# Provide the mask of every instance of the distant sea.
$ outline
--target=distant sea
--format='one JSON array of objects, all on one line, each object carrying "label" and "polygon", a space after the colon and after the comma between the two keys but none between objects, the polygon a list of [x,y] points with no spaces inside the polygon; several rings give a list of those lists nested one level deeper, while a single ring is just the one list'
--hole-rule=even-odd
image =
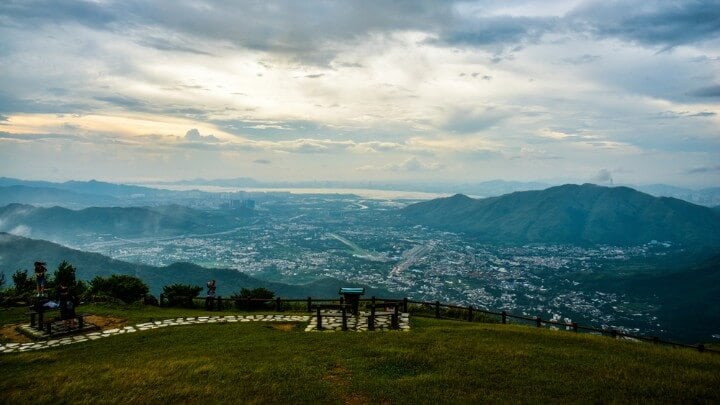
[{"label": "distant sea", "polygon": [[425,200],[448,196],[450,194],[406,191],[384,190],[353,188],[264,188],[242,187],[232,187],[201,185],[161,185],[143,184],[143,186],[161,189],[177,191],[188,191],[197,190],[206,192],[221,193],[230,193],[243,191],[248,192],[288,192],[294,194],[351,194],[356,195],[361,198],[381,200],[396,200],[400,199],[421,200]]}]

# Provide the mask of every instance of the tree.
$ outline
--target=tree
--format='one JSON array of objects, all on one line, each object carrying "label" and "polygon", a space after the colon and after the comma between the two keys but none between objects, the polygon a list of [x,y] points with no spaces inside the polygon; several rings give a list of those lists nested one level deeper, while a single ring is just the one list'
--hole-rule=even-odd
[{"label": "tree", "polygon": [[34,291],[34,282],[28,275],[28,271],[23,269],[18,269],[12,276],[12,278],[16,294],[21,294]]},{"label": "tree", "polygon": [[107,278],[96,276],[91,282],[90,293],[94,295],[103,295],[112,297],[120,300],[126,303],[136,302],[150,292],[148,286],[138,277],[127,275],[112,275]]},{"label": "tree", "polygon": [[71,264],[64,260],[63,260],[54,273],[54,281],[53,286],[56,287],[60,285],[65,285],[68,287],[71,296],[79,296],[87,290],[87,286],[82,280],[76,280],[76,270]]},{"label": "tree", "polygon": [[163,287],[163,294],[166,300],[168,306],[179,306],[189,308],[193,307],[193,299],[196,298],[202,289],[203,287],[177,283]]}]

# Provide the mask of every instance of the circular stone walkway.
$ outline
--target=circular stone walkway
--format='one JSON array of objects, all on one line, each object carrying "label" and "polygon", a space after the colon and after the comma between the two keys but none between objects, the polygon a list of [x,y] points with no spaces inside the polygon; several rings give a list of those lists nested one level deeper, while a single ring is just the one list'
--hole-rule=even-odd
[{"label": "circular stone walkway", "polygon": [[[309,322],[306,331],[317,331],[315,318],[307,315],[292,315],[270,314],[268,315],[257,315],[237,316],[233,315],[225,316],[207,316],[183,317],[158,321],[147,322],[121,328],[109,329],[101,331],[27,343],[0,343],[0,353],[13,353],[31,351],[61,346],[105,338],[112,336],[173,326],[218,323],[251,322]],[[340,330],[340,323],[326,321],[332,319],[323,317],[323,331],[331,331]],[[409,331],[409,320],[408,316],[402,316],[400,324],[401,330]],[[377,330],[384,330],[389,329],[389,324],[378,321]],[[350,329],[360,332],[368,330],[366,328],[359,327]]]}]

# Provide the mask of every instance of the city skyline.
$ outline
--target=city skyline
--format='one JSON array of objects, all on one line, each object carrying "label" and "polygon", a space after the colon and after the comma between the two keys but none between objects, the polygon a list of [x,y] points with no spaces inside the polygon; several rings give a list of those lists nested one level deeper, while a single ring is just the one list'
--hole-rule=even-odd
[{"label": "city skyline", "polygon": [[717,1],[652,1],[639,3],[566,0],[540,4],[524,1],[496,2],[226,2],[42,1],[0,3],[0,142],[1,176],[52,180],[89,179],[128,182],[206,178],[250,177],[268,181],[336,180],[476,182],[495,179],[556,182],[561,181],[632,184],[663,183],[696,188],[720,185],[720,68],[720,6]]}]

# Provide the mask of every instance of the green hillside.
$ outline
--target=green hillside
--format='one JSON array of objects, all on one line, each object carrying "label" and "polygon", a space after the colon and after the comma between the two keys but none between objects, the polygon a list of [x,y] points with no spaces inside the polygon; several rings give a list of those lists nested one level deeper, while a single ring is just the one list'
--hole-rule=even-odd
[{"label": "green hillside", "polygon": [[557,186],[540,191],[518,192],[502,196],[477,200],[461,195],[418,203],[408,206],[401,211],[403,217],[410,222],[458,232],[469,233],[489,242],[518,243],[538,242],[551,243],[634,245],[646,243],[652,240],[668,241],[695,246],[720,246],[720,216],[715,210],[672,198],[660,198],[651,196],[626,187],[603,187],[590,184]]},{"label": "green hillside", "polygon": [[109,235],[116,237],[153,237],[201,232],[212,232],[228,229],[230,223],[238,223],[238,221],[230,221],[224,213],[205,212],[177,205],[156,207],[92,207],[79,210],[72,210],[60,207],[43,208],[19,204],[11,204],[0,208],[0,231],[9,231],[18,227],[23,227],[36,238],[63,240],[71,239],[76,236]]},{"label": "green hillside", "polygon": [[[413,317],[411,332],[308,333],[300,326],[294,328],[262,323],[236,323],[183,326],[139,332],[38,351],[0,355],[0,390],[3,403],[209,403],[415,403],[542,402],[652,402],[684,403],[720,401],[720,355],[594,336],[514,325],[469,323]],[[113,308],[96,307],[93,312],[125,317],[135,322],[178,317],[178,309]]]},{"label": "green hillside", "polygon": [[[164,267],[159,267],[130,263],[112,259],[101,254],[85,252],[65,247],[61,245],[41,240],[30,239],[4,233],[0,233],[0,272],[5,273],[7,281],[16,270],[24,268],[32,271],[32,263],[40,260],[48,263],[48,268],[52,271],[63,261],[67,261],[75,266],[78,279],[89,280],[96,276],[109,276],[113,274],[124,274],[138,276],[149,286],[152,293],[158,295],[164,286],[176,283],[186,283],[203,286],[209,279],[216,279],[218,283],[217,294],[227,296],[238,291],[242,288],[252,288],[263,287],[272,290],[279,296],[286,297],[325,296],[336,296],[339,288],[348,284],[338,279],[325,279],[306,284],[295,285],[264,281],[234,270],[205,268],[191,263],[177,263]],[[368,294],[388,296],[387,291],[365,287]]]}]

